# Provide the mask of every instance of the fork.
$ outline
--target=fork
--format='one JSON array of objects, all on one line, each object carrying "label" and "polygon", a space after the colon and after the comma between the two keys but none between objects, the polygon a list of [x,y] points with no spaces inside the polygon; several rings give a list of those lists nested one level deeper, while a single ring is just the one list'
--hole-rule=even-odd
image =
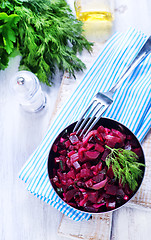
[{"label": "fork", "polygon": [[83,133],[85,137],[88,133],[95,125],[98,122],[102,115],[112,103],[113,101],[113,95],[116,90],[120,87],[125,80],[141,62],[150,54],[151,50],[151,36],[150,36],[137,55],[129,66],[112,88],[107,92],[99,92],[95,95],[86,109],[81,115],[74,128],[73,131],[74,133],[76,130],[76,134],[81,136]]}]

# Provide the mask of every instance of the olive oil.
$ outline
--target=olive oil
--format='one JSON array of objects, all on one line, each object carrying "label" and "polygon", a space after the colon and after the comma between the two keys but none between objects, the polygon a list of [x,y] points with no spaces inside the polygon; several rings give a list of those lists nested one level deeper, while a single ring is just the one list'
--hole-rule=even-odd
[{"label": "olive oil", "polygon": [[[79,0],[75,1],[75,7],[76,15],[77,19],[82,21],[83,25],[84,33],[88,40],[93,41],[104,41],[108,39],[112,31],[113,21],[114,20],[113,16],[113,12],[111,7],[109,4],[110,1],[106,0],[91,1],[87,0],[87,1],[86,1]],[[113,0],[112,0],[112,4],[113,2]]]},{"label": "olive oil", "polygon": [[111,21],[111,22],[113,21],[113,17],[111,13],[112,12],[98,11],[88,11],[90,12],[85,12],[77,13],[77,19],[83,21],[83,22],[90,21],[95,21],[93,22],[100,21]]}]

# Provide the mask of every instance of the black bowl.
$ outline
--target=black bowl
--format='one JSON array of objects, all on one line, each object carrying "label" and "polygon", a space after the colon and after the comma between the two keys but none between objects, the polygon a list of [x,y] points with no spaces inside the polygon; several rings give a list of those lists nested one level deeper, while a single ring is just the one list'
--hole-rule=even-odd
[{"label": "black bowl", "polygon": [[[137,147],[141,149],[141,157],[139,158],[139,162],[143,163],[145,166],[145,160],[144,153],[142,147],[140,143],[134,134],[125,126],[117,121],[114,120],[109,118],[104,118],[102,117],[98,122],[94,128],[95,130],[99,125],[103,125],[102,126],[110,129],[113,128],[120,131],[121,133],[125,133],[127,135],[132,135],[132,136]],[[142,166],[141,168],[143,173],[141,177],[138,181],[138,185],[136,189],[131,195],[129,199],[125,202],[121,204],[118,205],[115,209],[105,210],[104,210],[100,212],[93,212],[84,210],[77,207],[69,206],[71,207],[82,212],[95,214],[114,211],[114,210],[118,209],[128,203],[134,196],[138,191],[142,183],[144,177],[145,171],[145,167]],[[56,158],[56,153],[54,152],[52,147],[51,147],[48,158],[48,173],[50,181],[51,184],[54,190],[59,197],[60,198],[64,201],[57,192],[56,190],[56,186],[54,184],[52,180],[53,176],[54,160],[55,156]],[[60,137],[63,137],[64,134],[72,132],[76,123],[77,122],[73,123],[67,127],[58,135],[53,144],[57,142]],[[65,202],[67,205],[69,204]]]}]

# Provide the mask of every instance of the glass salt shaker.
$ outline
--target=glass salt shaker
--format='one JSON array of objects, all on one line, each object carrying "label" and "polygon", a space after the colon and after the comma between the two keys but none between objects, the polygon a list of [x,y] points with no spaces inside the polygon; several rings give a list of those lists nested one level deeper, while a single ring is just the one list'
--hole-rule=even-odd
[{"label": "glass salt shaker", "polygon": [[28,111],[29,112],[37,112],[43,109],[46,105],[46,97],[41,88],[38,78],[32,72],[26,71],[20,71],[16,73],[11,80],[11,82],[15,96],[16,96],[17,100],[24,110]]}]

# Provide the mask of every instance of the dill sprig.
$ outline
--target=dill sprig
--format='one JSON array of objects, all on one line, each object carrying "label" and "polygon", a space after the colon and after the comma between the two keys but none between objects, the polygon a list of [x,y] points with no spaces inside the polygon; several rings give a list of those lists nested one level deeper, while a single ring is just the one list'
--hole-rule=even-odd
[{"label": "dill sprig", "polygon": [[80,59],[76,54],[81,52],[85,49],[91,52],[93,44],[86,39],[83,34],[82,22],[77,20],[65,0],[4,0],[0,2],[0,70],[5,69],[8,65],[9,57],[17,50],[21,54],[22,58],[20,64],[20,70],[29,70],[36,74],[40,81],[41,81],[50,86],[53,75],[57,69],[64,71],[68,71],[70,75],[75,76],[75,71],[81,71],[86,68],[85,64]]},{"label": "dill sprig", "polygon": [[111,166],[114,174],[115,178],[119,180],[119,181],[123,186],[127,183],[132,191],[135,191],[138,185],[138,180],[140,176],[141,178],[143,171],[139,168],[146,166],[142,163],[138,162],[139,158],[133,151],[120,148],[116,149],[117,148],[111,148],[108,146],[105,147],[111,150],[110,154],[107,156],[106,160],[106,164],[108,168]]}]

